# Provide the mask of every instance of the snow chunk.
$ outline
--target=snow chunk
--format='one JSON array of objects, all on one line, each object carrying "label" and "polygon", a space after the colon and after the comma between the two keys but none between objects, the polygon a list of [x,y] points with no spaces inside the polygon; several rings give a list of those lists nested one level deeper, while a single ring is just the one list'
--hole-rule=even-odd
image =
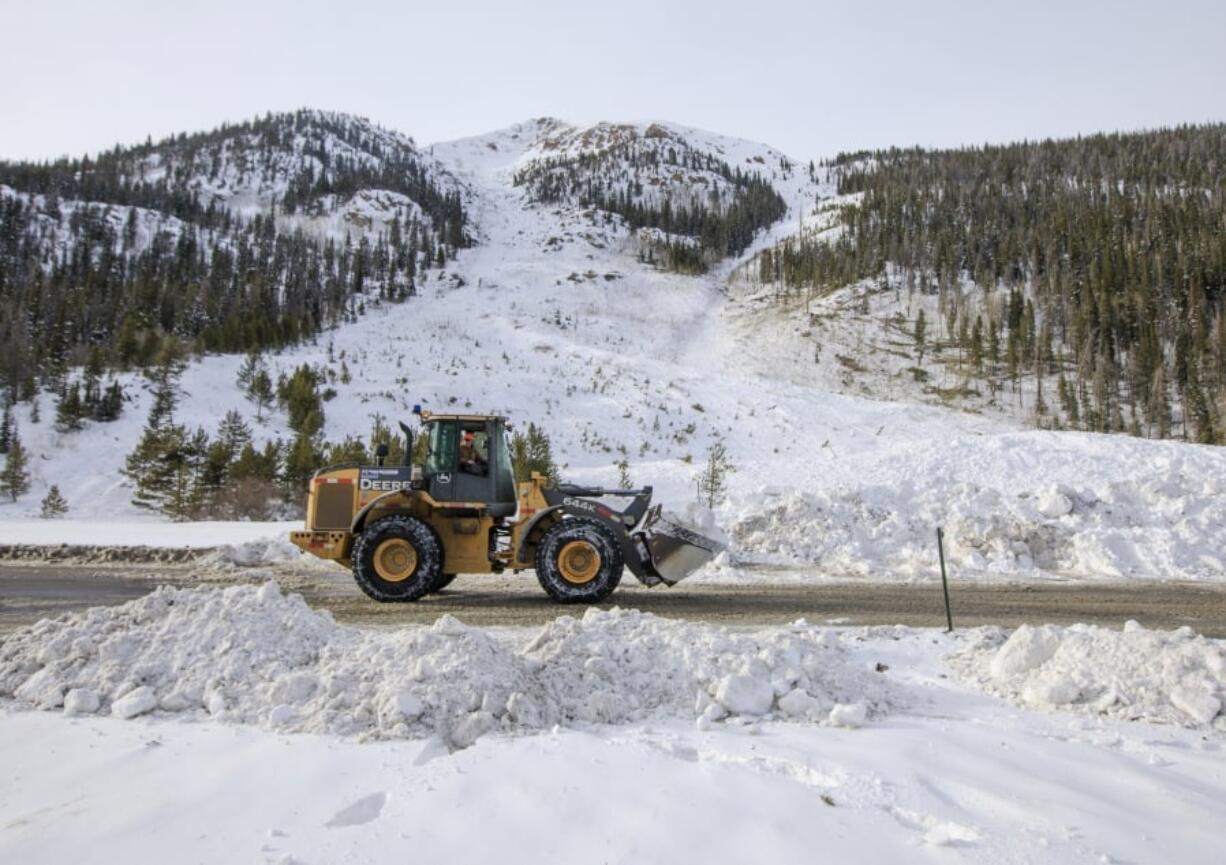
[{"label": "snow chunk", "polygon": [[778,699],[778,707],[787,717],[813,719],[819,716],[823,708],[821,702],[804,691],[796,688]]},{"label": "snow chunk", "polygon": [[285,704],[279,704],[270,711],[268,717],[268,723],[270,727],[280,727],[285,725],[294,718],[295,713],[293,707]]},{"label": "snow chunk", "polygon": [[414,720],[421,716],[425,709],[425,705],[422,700],[413,694],[405,692],[397,694],[394,699],[395,708],[402,718],[408,721]]},{"label": "snow chunk", "polygon": [[774,689],[769,682],[746,675],[731,675],[723,678],[718,684],[715,695],[716,700],[733,714],[758,716],[766,714],[771,710],[775,695]]},{"label": "snow chunk", "polygon": [[1059,645],[1059,638],[1050,627],[1036,628],[1024,624],[1019,627],[996,653],[991,662],[991,673],[998,679],[1005,680],[1040,666],[1056,651]]},{"label": "snow chunk", "polygon": [[1207,725],[1217,716],[1222,707],[1222,702],[1210,692],[1207,687],[1192,687],[1178,686],[1170,691],[1170,701],[1174,706],[1182,711],[1198,724]]},{"label": "snow chunk", "polygon": [[1056,488],[1046,488],[1040,492],[1036,504],[1036,508],[1040,514],[1051,519],[1056,519],[1070,514],[1073,509],[1073,504],[1069,497]]},{"label": "snow chunk", "polygon": [[830,710],[829,721],[832,725],[850,728],[857,728],[863,726],[867,719],[868,709],[863,703],[837,704]]},{"label": "snow chunk", "polygon": [[153,710],[159,703],[153,690],[147,686],[142,686],[130,692],[112,704],[111,713],[116,717],[124,719],[130,719]]},{"label": "snow chunk", "polygon": [[483,711],[478,711],[470,714],[464,718],[452,729],[449,741],[453,749],[460,750],[471,746],[482,736],[494,729],[498,723],[491,713]]},{"label": "snow chunk", "polygon": [[95,692],[87,688],[74,688],[67,693],[64,698],[64,714],[70,715],[93,714],[100,708],[100,699]]}]

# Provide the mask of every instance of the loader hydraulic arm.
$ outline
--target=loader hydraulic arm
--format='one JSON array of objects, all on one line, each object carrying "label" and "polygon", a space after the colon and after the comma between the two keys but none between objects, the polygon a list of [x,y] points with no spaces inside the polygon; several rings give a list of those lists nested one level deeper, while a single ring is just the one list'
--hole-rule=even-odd
[{"label": "loader hydraulic arm", "polygon": [[[614,496],[634,499],[625,509],[619,512],[603,506],[596,507],[596,512],[606,519],[613,519],[628,529],[633,527],[641,521],[651,503],[653,488],[648,486],[635,490],[587,487],[571,484],[560,484],[556,487],[543,489],[542,494],[550,506],[570,505],[573,510],[576,503],[568,500],[598,498],[605,496]],[[579,510],[590,509],[590,504],[587,509],[580,505]]]}]

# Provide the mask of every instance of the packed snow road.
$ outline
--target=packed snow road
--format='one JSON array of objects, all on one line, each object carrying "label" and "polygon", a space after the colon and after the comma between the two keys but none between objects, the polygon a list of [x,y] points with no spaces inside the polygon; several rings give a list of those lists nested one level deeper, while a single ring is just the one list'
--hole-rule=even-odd
[{"label": "packed snow road", "polygon": [[[164,584],[183,586],[262,582],[272,576],[286,589],[301,593],[312,607],[327,609],[342,623],[379,627],[432,623],[445,613],[476,626],[539,626],[568,611],[550,602],[530,575],[503,578],[462,576],[446,591],[415,604],[376,604],[360,593],[342,571],[287,568],[212,570],[195,565],[125,566],[49,564],[0,564],[0,634],[46,617],[133,600]],[[938,583],[771,582],[772,574],[764,571],[762,584],[695,584],[651,591],[626,581],[606,606],[632,608],[671,618],[734,625],[784,624],[803,617],[812,622],[857,625],[900,624],[919,627],[943,625],[945,616]],[[1151,628],[1190,627],[1207,636],[1226,637],[1226,588],[1202,583],[994,584],[953,582],[951,592],[956,626],[1089,622],[1118,627],[1131,618]]]}]

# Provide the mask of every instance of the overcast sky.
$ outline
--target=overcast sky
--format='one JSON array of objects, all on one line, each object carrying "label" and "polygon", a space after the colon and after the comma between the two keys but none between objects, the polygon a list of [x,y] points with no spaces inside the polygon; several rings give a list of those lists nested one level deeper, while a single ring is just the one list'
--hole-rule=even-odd
[{"label": "overcast sky", "polygon": [[88,152],[277,110],[309,106],[361,114],[426,143],[480,133],[544,114],[571,120],[669,120],[770,143],[801,159],[894,144],[954,145],[1226,119],[1226,0],[1074,0],[829,2],[617,0],[599,3],[440,0],[426,5],[412,0],[178,3],[169,0],[0,0],[0,158],[39,158]]}]

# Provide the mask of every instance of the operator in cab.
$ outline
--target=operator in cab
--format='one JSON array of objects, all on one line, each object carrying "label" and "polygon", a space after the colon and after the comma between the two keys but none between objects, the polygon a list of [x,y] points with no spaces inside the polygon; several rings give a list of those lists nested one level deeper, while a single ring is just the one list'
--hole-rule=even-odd
[{"label": "operator in cab", "polygon": [[478,449],[473,431],[464,431],[459,450],[459,458],[460,470],[467,473],[477,475],[487,475],[487,460]]}]

